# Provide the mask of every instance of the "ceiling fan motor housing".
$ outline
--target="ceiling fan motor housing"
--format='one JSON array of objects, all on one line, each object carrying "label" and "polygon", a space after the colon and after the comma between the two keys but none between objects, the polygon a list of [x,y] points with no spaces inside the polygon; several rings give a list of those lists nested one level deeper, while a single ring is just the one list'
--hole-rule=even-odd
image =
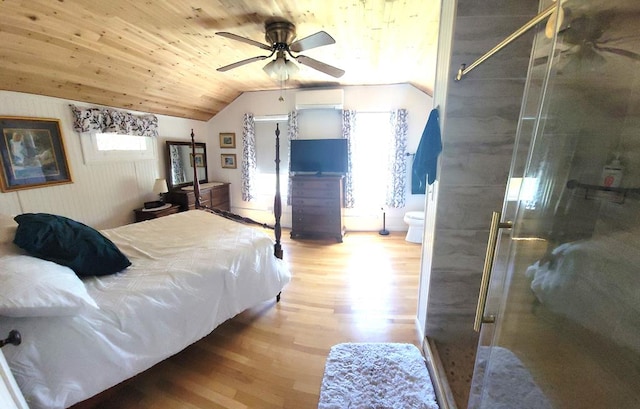
[{"label": "ceiling fan motor housing", "polygon": [[296,32],[295,25],[287,21],[273,21],[265,24],[265,39],[267,43],[277,49],[282,48],[286,48],[293,42],[296,37]]}]

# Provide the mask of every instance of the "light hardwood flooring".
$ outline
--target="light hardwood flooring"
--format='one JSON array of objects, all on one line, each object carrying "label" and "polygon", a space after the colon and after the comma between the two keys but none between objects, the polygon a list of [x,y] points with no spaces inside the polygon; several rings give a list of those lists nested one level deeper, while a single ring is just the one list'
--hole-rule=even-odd
[{"label": "light hardwood flooring", "polygon": [[326,357],[332,345],[344,342],[403,342],[421,346],[415,322],[420,265],[420,245],[406,242],[401,232],[382,237],[376,233],[347,233],[342,244],[329,240],[292,240],[283,232],[284,257],[292,273],[292,280],[283,291],[281,302],[268,301],[249,309],[223,324],[206,337],[183,351],[95,399],[79,404],[75,408],[179,408],[183,409],[198,408],[285,408],[296,409],[317,408]]}]

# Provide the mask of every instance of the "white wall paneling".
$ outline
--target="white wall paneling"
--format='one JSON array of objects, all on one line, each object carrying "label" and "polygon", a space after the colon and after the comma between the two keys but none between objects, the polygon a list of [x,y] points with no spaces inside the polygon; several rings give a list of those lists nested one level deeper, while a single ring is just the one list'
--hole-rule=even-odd
[{"label": "white wall paneling", "polygon": [[69,184],[21,190],[14,192],[0,193],[0,214],[17,214],[27,212],[47,212],[66,216],[97,228],[108,228],[133,222],[133,209],[141,207],[144,202],[153,198],[152,188],[155,178],[164,176],[164,139],[188,138],[192,128],[204,138],[206,126],[204,122],[158,115],[160,137],[157,143],[157,160],[96,164],[88,166],[84,164],[80,142],[80,135],[72,129],[73,121],[69,103],[85,106],[87,105],[79,102],[16,92],[0,91],[0,116],[16,116],[59,119],[68,161],[70,166],[73,183]]}]

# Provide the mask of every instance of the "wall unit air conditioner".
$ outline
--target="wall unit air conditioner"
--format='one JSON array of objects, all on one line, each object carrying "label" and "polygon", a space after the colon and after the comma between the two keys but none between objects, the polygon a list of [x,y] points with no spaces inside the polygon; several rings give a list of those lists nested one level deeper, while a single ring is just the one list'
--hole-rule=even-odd
[{"label": "wall unit air conditioner", "polygon": [[330,89],[328,90],[318,90],[300,91],[295,94],[295,106],[297,110],[314,109],[343,109],[343,103],[344,93],[342,89]]}]

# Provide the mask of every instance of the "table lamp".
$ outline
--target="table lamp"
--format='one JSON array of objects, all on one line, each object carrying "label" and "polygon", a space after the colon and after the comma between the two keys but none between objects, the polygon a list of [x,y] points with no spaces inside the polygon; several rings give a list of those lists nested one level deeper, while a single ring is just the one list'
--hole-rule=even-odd
[{"label": "table lamp", "polygon": [[159,195],[160,201],[162,203],[164,203],[164,194],[168,192],[168,189],[166,181],[164,178],[160,178],[156,179],[153,187],[153,191],[154,193]]}]

